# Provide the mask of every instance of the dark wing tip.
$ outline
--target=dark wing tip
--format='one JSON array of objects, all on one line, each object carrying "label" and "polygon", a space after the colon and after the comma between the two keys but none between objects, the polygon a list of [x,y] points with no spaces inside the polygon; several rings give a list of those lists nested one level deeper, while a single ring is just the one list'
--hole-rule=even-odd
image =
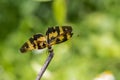
[{"label": "dark wing tip", "polygon": [[23,53],[24,53],[28,50],[26,49],[29,48],[29,47],[27,43],[24,43],[22,47],[20,48],[20,52]]},{"label": "dark wing tip", "polygon": [[24,48],[20,48],[20,51],[21,53],[25,53],[26,51]]}]

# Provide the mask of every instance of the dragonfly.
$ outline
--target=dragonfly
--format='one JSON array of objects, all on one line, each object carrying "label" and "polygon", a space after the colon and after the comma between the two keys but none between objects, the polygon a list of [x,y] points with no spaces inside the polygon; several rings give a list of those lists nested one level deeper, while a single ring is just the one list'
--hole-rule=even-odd
[{"label": "dragonfly", "polygon": [[24,53],[31,50],[39,49],[43,49],[50,46],[64,42],[68,40],[72,37],[73,33],[72,32],[72,27],[70,26],[64,26],[60,27],[58,26],[54,26],[56,27],[52,27],[48,28],[48,29],[45,36],[43,34],[39,33],[34,35],[30,38],[29,39],[29,40],[24,43],[20,49],[20,52],[23,53]]},{"label": "dragonfly", "polygon": [[41,49],[48,48],[49,53],[50,53],[43,66],[41,70],[36,79],[36,80],[40,80],[47,67],[52,59],[54,54],[53,51],[52,46],[56,44],[58,44],[64,42],[68,40],[72,37],[73,33],[72,32],[72,27],[70,26],[57,26],[53,27],[49,27],[47,31],[46,30],[46,35],[44,36],[43,34],[39,33],[34,35],[28,39],[29,40],[25,42],[20,49],[20,52],[23,53],[27,52],[28,51]]}]

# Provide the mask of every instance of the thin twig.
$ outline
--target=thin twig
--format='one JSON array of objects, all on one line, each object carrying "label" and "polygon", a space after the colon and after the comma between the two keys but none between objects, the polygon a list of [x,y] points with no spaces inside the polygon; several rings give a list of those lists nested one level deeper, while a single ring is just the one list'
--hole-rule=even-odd
[{"label": "thin twig", "polygon": [[40,80],[45,71],[52,59],[54,55],[53,50],[48,52],[50,52],[50,53],[44,64],[39,73],[36,79],[36,80]]}]

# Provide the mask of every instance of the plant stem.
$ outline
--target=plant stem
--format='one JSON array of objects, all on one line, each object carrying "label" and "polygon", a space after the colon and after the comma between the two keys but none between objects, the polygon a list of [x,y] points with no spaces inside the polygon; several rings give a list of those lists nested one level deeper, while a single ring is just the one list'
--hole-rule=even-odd
[{"label": "plant stem", "polygon": [[39,73],[36,79],[36,80],[40,80],[45,71],[52,59],[54,55],[53,50],[48,52],[50,52],[50,53],[44,64]]}]

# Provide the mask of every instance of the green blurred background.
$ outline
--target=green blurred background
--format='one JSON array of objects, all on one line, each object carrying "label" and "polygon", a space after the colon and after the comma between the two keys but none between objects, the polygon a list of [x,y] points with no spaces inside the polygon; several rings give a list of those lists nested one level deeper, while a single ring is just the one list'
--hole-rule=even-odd
[{"label": "green blurred background", "polygon": [[55,55],[46,72],[42,78],[42,80],[92,80],[98,74],[106,70],[110,70],[115,76],[116,80],[120,80],[120,24],[120,0],[0,0],[0,56],[0,80],[35,80],[38,73],[40,69],[48,55],[47,49],[40,53],[44,54],[37,54],[41,52],[30,51],[25,54],[21,54],[19,50],[21,46],[26,41],[35,33],[41,33],[45,34],[48,27],[59,25],[71,25],[73,29],[74,34],[72,38],[66,42],[59,44],[54,46],[54,51]]}]

